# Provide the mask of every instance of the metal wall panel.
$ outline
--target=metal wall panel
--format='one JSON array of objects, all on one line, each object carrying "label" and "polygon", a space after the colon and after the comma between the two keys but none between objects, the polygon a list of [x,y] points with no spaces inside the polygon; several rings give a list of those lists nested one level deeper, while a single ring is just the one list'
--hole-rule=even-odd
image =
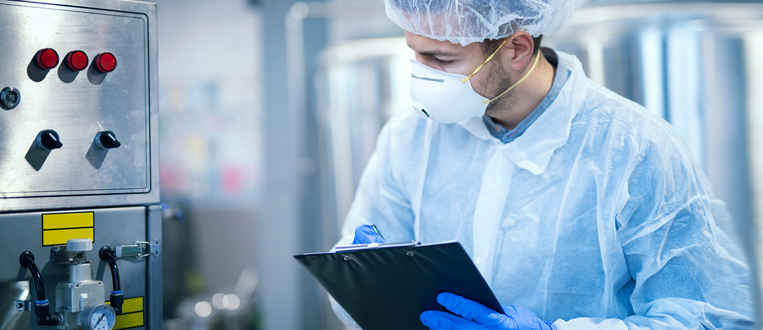
[{"label": "metal wall panel", "polygon": [[[134,245],[139,241],[149,242],[150,256],[142,258],[124,257],[117,260],[124,297],[133,302],[143,301],[121,319],[142,320],[135,329],[160,329],[162,324],[161,209],[159,203],[156,5],[148,2],[85,0],[57,0],[42,2],[0,0],[0,89],[10,85],[21,92],[21,101],[16,108],[0,107],[0,305],[0,323],[3,329],[30,329],[50,329],[36,325],[35,314],[16,307],[32,303],[36,295],[29,271],[19,264],[19,255],[24,251],[32,252],[41,273],[52,312],[56,310],[56,285],[68,280],[69,267],[51,263],[54,246],[44,246],[45,242],[58,244],[70,238],[84,238],[76,235],[60,235],[64,231],[91,231],[94,249],[84,254],[92,265],[92,278],[103,282],[107,292],[111,291],[112,279],[107,263],[99,259],[98,252],[102,246]],[[44,214],[90,213],[70,222],[88,225],[85,229],[73,227],[54,233],[57,229],[47,228],[44,233],[60,237],[59,242],[44,239],[43,224]],[[38,132],[47,129],[56,130],[63,144],[63,148],[47,151],[34,145]],[[34,61],[35,54],[43,48],[53,48],[59,55],[59,64],[50,70],[43,70]],[[96,132],[112,130],[121,143],[121,147],[105,151],[94,146]],[[66,54],[77,49],[89,55],[87,68],[79,72],[68,69],[64,62]],[[108,51],[117,57],[116,71],[101,74],[95,67],[95,56]],[[109,301],[106,292],[101,301]]]},{"label": "metal wall panel", "polygon": [[[21,102],[15,109],[0,109],[0,211],[127,205],[158,203],[158,113],[156,96],[156,6],[150,3],[114,1],[56,1],[52,4],[0,0],[0,87],[13,86],[21,92]],[[59,135],[64,147],[48,151],[36,147],[34,141],[39,131],[53,128]],[[42,70],[33,61],[35,54],[42,48],[51,48],[57,51],[60,59],[59,65],[50,70]],[[104,130],[112,130],[123,145],[118,148],[102,152],[94,146],[95,134]],[[85,70],[77,72],[67,69],[62,60],[73,50],[82,50],[88,55],[90,63]],[[97,71],[93,62],[96,55],[103,52],[112,52],[117,58],[117,69],[105,75]]]},{"label": "metal wall panel", "polygon": [[[67,280],[69,267],[51,263],[51,246],[42,246],[42,214],[47,214],[52,212],[30,212],[28,213],[0,214],[0,283],[10,283],[30,280],[31,276],[28,270],[19,264],[19,255],[25,250],[31,251],[35,256],[35,261],[40,269],[45,286],[46,295],[51,302],[51,310],[55,310],[55,301],[54,296],[56,284]],[[146,207],[130,207],[124,208],[90,209],[73,210],[67,212],[93,212],[95,236],[92,251],[86,252],[86,257],[91,262],[95,280],[103,281],[108,293],[113,285],[107,262],[98,259],[98,250],[104,245],[115,247],[119,245],[128,245],[147,240],[147,217],[150,213]],[[152,255],[151,257],[139,259],[131,258],[122,258],[117,261],[125,298],[144,297],[148,296],[147,285],[148,264],[156,268],[155,263],[162,261]],[[161,291],[159,291],[158,315],[161,321]],[[151,311],[149,308],[155,305],[147,297],[145,309]],[[30,285],[30,299],[37,295],[33,285]],[[44,329],[48,327],[40,327],[32,321],[32,329]],[[159,273],[159,283],[152,283],[154,287],[161,284],[161,273]],[[156,242],[156,230],[153,229],[152,237]],[[108,301],[110,297],[104,296],[103,301]],[[4,293],[0,293],[0,297],[4,297]],[[28,317],[34,317],[27,312]],[[158,220],[152,218],[153,223]],[[157,292],[152,292],[154,297]]]}]

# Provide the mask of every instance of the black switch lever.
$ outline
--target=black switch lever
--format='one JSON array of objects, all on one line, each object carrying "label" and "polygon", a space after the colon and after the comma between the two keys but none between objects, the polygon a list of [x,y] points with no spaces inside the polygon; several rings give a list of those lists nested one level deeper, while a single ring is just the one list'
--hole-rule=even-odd
[{"label": "black switch lever", "polygon": [[53,130],[43,130],[37,135],[36,142],[37,146],[43,149],[50,150],[61,148],[63,145],[58,134]]},{"label": "black switch lever", "polygon": [[108,150],[109,149],[120,148],[121,144],[117,139],[114,133],[109,130],[105,130],[107,131],[102,131],[97,133],[95,140],[96,146],[100,147],[99,148]]}]

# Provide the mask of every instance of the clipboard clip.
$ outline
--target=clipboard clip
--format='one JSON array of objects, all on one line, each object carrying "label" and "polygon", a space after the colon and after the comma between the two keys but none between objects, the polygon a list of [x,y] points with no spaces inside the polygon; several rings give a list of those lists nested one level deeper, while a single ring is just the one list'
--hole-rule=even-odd
[{"label": "clipboard clip", "polygon": [[350,245],[336,246],[335,252],[343,252],[355,250],[362,250],[383,248],[398,247],[413,247],[421,245],[421,243],[416,241],[412,241],[410,242],[400,242],[382,243],[378,243],[360,244]]}]

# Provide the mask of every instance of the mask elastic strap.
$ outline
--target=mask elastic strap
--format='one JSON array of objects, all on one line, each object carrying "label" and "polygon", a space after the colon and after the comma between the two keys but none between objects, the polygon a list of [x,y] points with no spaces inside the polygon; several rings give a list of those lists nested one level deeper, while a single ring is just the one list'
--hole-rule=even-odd
[{"label": "mask elastic strap", "polygon": [[485,104],[489,103],[493,101],[502,96],[517,86],[527,78],[533,71],[536,66],[541,55],[539,51],[534,62],[531,68],[523,78],[522,78],[510,87],[500,94],[492,99],[483,101],[481,101]]},{"label": "mask elastic strap", "polygon": [[481,70],[481,68],[491,60],[508,40],[508,38],[502,42],[502,43],[484,62],[475,69],[472,73],[461,80],[462,83],[466,83],[471,77]]}]

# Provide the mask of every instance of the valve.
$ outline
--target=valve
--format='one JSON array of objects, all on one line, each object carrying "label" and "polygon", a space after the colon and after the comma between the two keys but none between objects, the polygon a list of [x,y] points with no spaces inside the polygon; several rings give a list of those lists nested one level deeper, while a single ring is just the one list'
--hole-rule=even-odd
[{"label": "valve", "polygon": [[68,266],[69,271],[68,280],[56,284],[56,297],[55,301],[56,311],[61,319],[59,329],[108,330],[113,329],[115,323],[116,311],[111,306],[104,304],[105,289],[103,281],[94,280],[92,274],[91,263],[86,256],[93,248],[92,239],[73,239],[67,241],[66,245],[55,246],[51,250],[51,258],[54,265]]}]

